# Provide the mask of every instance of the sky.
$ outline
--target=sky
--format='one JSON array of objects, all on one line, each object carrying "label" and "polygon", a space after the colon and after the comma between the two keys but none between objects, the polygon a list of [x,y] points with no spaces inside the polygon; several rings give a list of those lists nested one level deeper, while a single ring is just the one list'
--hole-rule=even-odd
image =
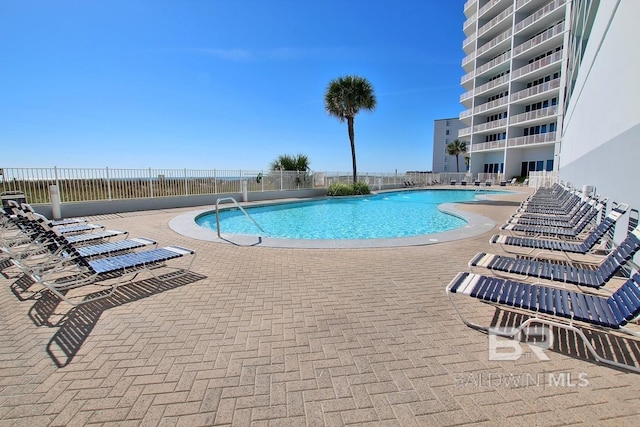
[{"label": "sky", "polygon": [[378,102],[374,112],[362,111],[355,117],[355,145],[359,172],[397,172],[432,169],[433,120],[458,116],[460,111],[462,44],[463,0],[55,0],[0,0],[0,167],[12,167],[229,169],[262,170],[281,154],[306,154],[314,171],[351,171],[351,153],[346,124],[325,113],[323,96],[331,79],[354,74],[370,80]]}]

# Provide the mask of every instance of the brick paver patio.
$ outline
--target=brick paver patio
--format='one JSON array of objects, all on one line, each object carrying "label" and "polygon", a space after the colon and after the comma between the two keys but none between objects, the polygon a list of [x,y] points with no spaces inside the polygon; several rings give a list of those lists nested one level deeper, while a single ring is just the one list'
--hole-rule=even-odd
[{"label": "brick paver patio", "polygon": [[[94,217],[91,221],[159,241],[159,245],[177,244],[198,252],[190,276],[160,284],[146,276],[121,287],[113,297],[74,308],[45,293],[32,293],[40,288],[15,277],[14,270],[4,269],[10,277],[0,279],[0,425],[119,425],[180,426],[235,425],[511,425],[637,425],[640,418],[640,375],[595,364],[571,336],[561,335],[544,362],[528,353],[517,361],[489,361],[487,335],[462,325],[443,290],[457,272],[468,270],[467,263],[476,252],[489,249],[488,238],[495,230],[474,238],[419,247],[357,249],[290,249],[235,246],[186,238],[169,229],[167,222],[189,208]],[[518,194],[461,207],[503,223],[525,196]],[[491,320],[510,317],[470,298],[464,312]],[[626,339],[611,340],[624,354],[639,355],[637,341]]]}]

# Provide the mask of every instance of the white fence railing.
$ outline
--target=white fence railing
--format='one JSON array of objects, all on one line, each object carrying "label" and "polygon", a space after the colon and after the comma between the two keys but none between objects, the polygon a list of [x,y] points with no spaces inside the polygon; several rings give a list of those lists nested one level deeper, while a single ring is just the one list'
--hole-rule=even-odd
[{"label": "white fence railing", "polygon": [[541,187],[549,187],[554,184],[559,182],[559,176],[558,172],[538,171],[530,171],[529,174],[529,179],[528,183],[530,187],[538,188]]},{"label": "white fence railing", "polygon": [[[352,172],[304,172],[251,170],[147,169],[87,168],[54,168],[8,168],[0,169],[0,192],[5,193],[17,191],[23,192],[29,204],[50,203],[50,185],[57,185],[61,202],[79,202],[107,200],[233,193],[241,193],[244,181],[249,192],[282,191],[302,189],[325,188],[336,182],[352,183]],[[435,181],[439,181],[438,174],[415,172],[403,173],[370,173],[358,174],[358,180],[367,183],[373,191],[384,186],[429,185]]]}]

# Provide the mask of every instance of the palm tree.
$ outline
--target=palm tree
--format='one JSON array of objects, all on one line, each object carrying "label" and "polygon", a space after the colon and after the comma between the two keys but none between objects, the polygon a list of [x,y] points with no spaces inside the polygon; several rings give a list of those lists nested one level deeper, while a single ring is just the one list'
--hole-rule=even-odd
[{"label": "palm tree", "polygon": [[[306,181],[307,174],[310,169],[310,162],[308,156],[302,154],[298,154],[294,156],[284,154],[286,155],[280,155],[276,160],[272,161],[269,167],[271,171],[293,171],[297,172],[295,180],[296,185],[300,185],[302,181]],[[302,178],[299,176],[302,171]]]},{"label": "palm tree", "polygon": [[348,75],[330,81],[324,96],[325,109],[329,115],[337,117],[340,122],[347,121],[348,131],[351,146],[353,175],[353,183],[357,183],[357,172],[354,133],[354,119],[357,113],[362,109],[370,111],[374,110],[376,106],[376,99],[373,88],[369,81],[362,77],[355,75]]},{"label": "palm tree", "polygon": [[457,172],[459,172],[459,154],[466,153],[467,149],[467,142],[456,139],[452,142],[447,145],[446,148],[448,155],[456,155],[456,160]]},{"label": "palm tree", "polygon": [[273,171],[291,171],[306,172],[310,170],[310,162],[307,156],[303,154],[299,154],[294,156],[285,154],[286,155],[281,155],[275,160],[271,162],[269,168]]}]

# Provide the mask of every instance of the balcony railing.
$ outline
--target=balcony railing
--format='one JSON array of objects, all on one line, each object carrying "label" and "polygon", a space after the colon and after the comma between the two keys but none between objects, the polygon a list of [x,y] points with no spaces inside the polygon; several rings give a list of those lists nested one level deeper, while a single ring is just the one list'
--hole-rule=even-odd
[{"label": "balcony railing", "polygon": [[475,41],[476,37],[476,33],[475,32],[473,33],[463,40],[462,47],[463,45],[463,49],[469,45],[471,43]]},{"label": "balcony railing", "polygon": [[463,23],[463,30],[466,29],[466,28],[477,20],[477,14],[478,13],[474,14]]},{"label": "balcony railing", "polygon": [[463,57],[462,64],[463,67],[470,62],[474,60],[476,56],[476,52],[472,52],[464,58]]},{"label": "balcony railing", "polygon": [[511,72],[511,78],[514,79],[519,77],[552,64],[561,60],[563,56],[563,51],[561,50],[552,54],[525,66],[517,69]]},{"label": "balcony railing", "polygon": [[467,136],[471,135],[471,127],[465,127],[467,128],[463,128],[459,129],[458,134],[459,137]]},{"label": "balcony railing", "polygon": [[511,58],[511,50],[508,50],[490,61],[484,64],[476,69],[476,75],[480,74],[502,63],[503,63]]},{"label": "balcony railing", "polygon": [[520,114],[515,115],[510,117],[509,122],[511,124],[516,124],[527,121],[552,116],[557,114],[558,110],[557,106],[552,106],[550,107],[544,108]]},{"label": "balcony railing", "polygon": [[495,120],[493,121],[480,124],[473,127],[473,132],[481,132],[498,128],[502,127],[506,127],[507,123],[507,118],[502,118],[504,119]]},{"label": "balcony railing", "polygon": [[555,0],[535,12],[516,24],[515,27],[515,31],[516,33],[520,31],[526,27],[539,20],[546,15],[547,15],[565,4],[567,0]]},{"label": "balcony railing", "polygon": [[540,34],[515,47],[513,52],[515,56],[552,38],[564,32],[564,22],[562,22]]},{"label": "balcony railing", "polygon": [[483,45],[478,48],[476,53],[478,57],[483,53],[487,51],[509,38],[512,34],[512,30],[510,27],[509,29]]},{"label": "balcony railing", "polygon": [[478,17],[482,16],[485,13],[494,6],[502,0],[492,0],[479,9],[478,13]]},{"label": "balcony railing", "polygon": [[532,0],[517,0],[516,3],[516,10],[523,6],[524,5],[530,2]]},{"label": "balcony railing", "polygon": [[475,4],[478,0],[469,0],[464,4],[463,9],[465,11]]},{"label": "balcony railing", "polygon": [[481,143],[474,143],[469,146],[470,150],[470,152],[474,152],[486,150],[504,149],[505,147],[505,140],[500,140],[502,141],[496,141]]},{"label": "balcony railing", "polygon": [[549,133],[544,133],[533,135],[511,138],[507,140],[507,147],[515,147],[529,145],[544,143],[552,142],[556,142],[556,132],[547,132]]},{"label": "balcony railing", "polygon": [[477,36],[480,37],[494,27],[500,22],[506,18],[506,17],[511,15],[513,11],[513,5],[508,8],[495,17],[487,23],[477,30]]},{"label": "balcony railing", "polygon": [[484,103],[479,105],[474,108],[473,109],[472,113],[475,114],[481,113],[494,108],[499,107],[508,103],[509,98],[506,96],[503,97],[486,103]]},{"label": "balcony railing", "polygon": [[513,93],[510,97],[511,102],[513,102],[532,96],[552,90],[558,89],[560,85],[560,78],[556,78],[542,84],[534,86],[530,88]]},{"label": "balcony railing", "polygon": [[498,78],[492,80],[486,83],[475,88],[475,94],[480,94],[493,88],[500,85],[505,83],[508,81],[509,77],[508,75],[505,75]]},{"label": "balcony railing", "polygon": [[474,93],[473,89],[471,90],[466,92],[462,94],[461,94],[460,98],[460,102],[462,102],[473,97],[473,93]]}]

